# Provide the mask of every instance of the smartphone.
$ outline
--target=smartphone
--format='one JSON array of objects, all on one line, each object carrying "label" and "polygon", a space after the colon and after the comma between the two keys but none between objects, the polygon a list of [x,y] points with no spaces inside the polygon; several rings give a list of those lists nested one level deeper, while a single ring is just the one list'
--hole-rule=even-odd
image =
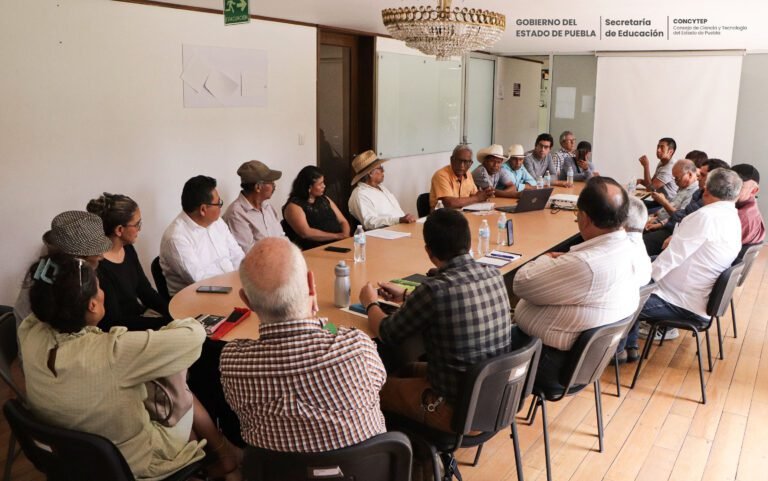
[{"label": "smartphone", "polygon": [[202,323],[205,329],[207,335],[213,334],[216,330],[225,320],[224,316],[213,315],[205,314],[200,314],[195,318]]},{"label": "smartphone", "polygon": [[344,253],[348,253],[352,250],[350,248],[346,248],[333,246],[329,246],[324,248],[324,250],[332,252]]},{"label": "smartphone", "polygon": [[196,292],[203,293],[207,293],[226,294],[232,292],[232,287],[226,286],[207,286],[199,286],[196,290]]},{"label": "smartphone", "polygon": [[225,322],[232,323],[236,323],[245,318],[249,315],[251,311],[246,308],[235,308],[225,320]]},{"label": "smartphone", "polygon": [[511,245],[510,246],[514,244],[514,240],[513,223],[512,219],[508,219],[506,223],[506,227],[507,245]]}]

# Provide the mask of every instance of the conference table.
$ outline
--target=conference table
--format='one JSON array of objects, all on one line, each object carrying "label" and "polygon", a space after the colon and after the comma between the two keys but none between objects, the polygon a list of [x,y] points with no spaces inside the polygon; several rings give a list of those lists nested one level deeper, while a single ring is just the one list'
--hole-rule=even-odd
[{"label": "conference table", "polygon": [[[334,307],[334,269],[339,260],[345,260],[350,269],[351,302],[356,304],[361,287],[367,282],[382,282],[405,277],[416,273],[423,274],[433,267],[424,249],[423,227],[421,223],[398,224],[386,230],[407,233],[406,237],[390,240],[367,236],[365,262],[355,263],[353,259],[353,238],[346,238],[329,245],[351,249],[346,253],[338,253],[325,250],[326,245],[303,252],[309,268],[315,275],[319,309],[318,316],[326,318],[338,326],[354,327],[370,334],[366,318]],[[513,220],[515,242],[510,246],[496,246],[496,225],[500,212],[475,213],[465,212],[470,228],[473,252],[477,252],[477,237],[482,220],[487,220],[491,230],[490,248],[501,251],[521,254],[520,258],[500,268],[510,293],[515,270],[525,263],[544,253],[551,251],[563,251],[578,240],[578,228],[572,211],[565,210],[555,211],[548,209],[522,213],[507,214],[507,218]],[[239,295],[241,284],[237,272],[231,272],[200,281],[184,288],[172,298],[169,308],[173,318],[195,317],[200,314],[212,314],[226,316],[236,307],[245,307]],[[226,341],[241,338],[258,338],[258,317],[252,312],[249,317],[236,326],[222,338]],[[202,285],[230,286],[232,290],[227,294],[199,293],[195,290]],[[578,194],[583,187],[583,183],[577,183],[572,187],[555,187],[553,194]],[[489,200],[498,206],[515,204],[516,200],[497,197]]]}]

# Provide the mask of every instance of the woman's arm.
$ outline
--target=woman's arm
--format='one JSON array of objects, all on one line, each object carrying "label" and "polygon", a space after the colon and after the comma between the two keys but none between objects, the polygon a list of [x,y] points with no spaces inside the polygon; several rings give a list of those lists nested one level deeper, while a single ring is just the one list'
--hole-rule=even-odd
[{"label": "woman's arm", "polygon": [[341,225],[341,233],[344,234],[344,238],[348,237],[351,235],[350,231],[351,229],[348,222],[336,205],[330,198],[326,197],[326,198],[330,205],[336,217],[337,222]]},{"label": "woman's arm", "polygon": [[346,232],[332,233],[310,227],[307,221],[304,211],[296,204],[289,202],[286,206],[283,213],[286,221],[298,236],[302,238],[320,242],[332,241],[342,239],[349,236],[349,226],[345,220],[346,228]]}]

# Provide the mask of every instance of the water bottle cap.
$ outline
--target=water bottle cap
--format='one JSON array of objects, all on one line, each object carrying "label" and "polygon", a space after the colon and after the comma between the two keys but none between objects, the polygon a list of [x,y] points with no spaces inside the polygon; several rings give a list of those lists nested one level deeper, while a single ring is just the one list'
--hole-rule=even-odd
[{"label": "water bottle cap", "polygon": [[349,272],[349,268],[344,260],[340,260],[338,264],[337,264],[335,268],[335,272],[336,276],[348,276],[350,271]]}]

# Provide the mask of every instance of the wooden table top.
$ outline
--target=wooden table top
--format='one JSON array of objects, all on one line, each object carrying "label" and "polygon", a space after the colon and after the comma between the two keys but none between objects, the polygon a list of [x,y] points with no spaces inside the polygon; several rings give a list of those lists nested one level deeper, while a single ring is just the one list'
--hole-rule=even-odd
[{"label": "wooden table top", "polygon": [[[323,246],[303,252],[310,270],[314,273],[318,292],[319,316],[328,318],[337,325],[355,327],[370,334],[366,318],[343,311],[333,306],[334,266],[342,259],[349,265],[352,303],[359,302],[358,295],[361,288],[368,281],[375,283],[403,277],[416,273],[425,273],[433,266],[426,255],[423,238],[423,223],[395,225],[387,229],[410,233],[409,237],[391,240],[368,237],[366,250],[367,258],[365,263],[353,263],[353,252],[339,253],[325,251]],[[491,247],[502,251],[520,253],[523,257],[499,269],[506,274],[579,232],[572,211],[561,211],[553,214],[550,209],[538,211],[507,215],[514,225],[514,245],[501,247],[495,244],[498,211],[484,215],[465,213],[469,223],[473,241],[473,251],[476,252],[477,232],[483,219],[487,220],[491,228]],[[231,272],[200,281],[185,288],[175,295],[170,303],[169,309],[173,318],[193,317],[202,314],[228,315],[234,307],[245,307],[239,296],[241,285],[237,272]],[[224,336],[225,341],[240,338],[258,338],[258,319],[254,313]],[[201,285],[232,286],[232,291],[227,294],[196,293],[196,289]],[[578,183],[572,188],[555,188],[555,193],[568,193],[577,194],[584,185]],[[332,243],[331,245],[353,249],[352,237]],[[513,205],[516,200],[495,198],[496,205]]]}]

